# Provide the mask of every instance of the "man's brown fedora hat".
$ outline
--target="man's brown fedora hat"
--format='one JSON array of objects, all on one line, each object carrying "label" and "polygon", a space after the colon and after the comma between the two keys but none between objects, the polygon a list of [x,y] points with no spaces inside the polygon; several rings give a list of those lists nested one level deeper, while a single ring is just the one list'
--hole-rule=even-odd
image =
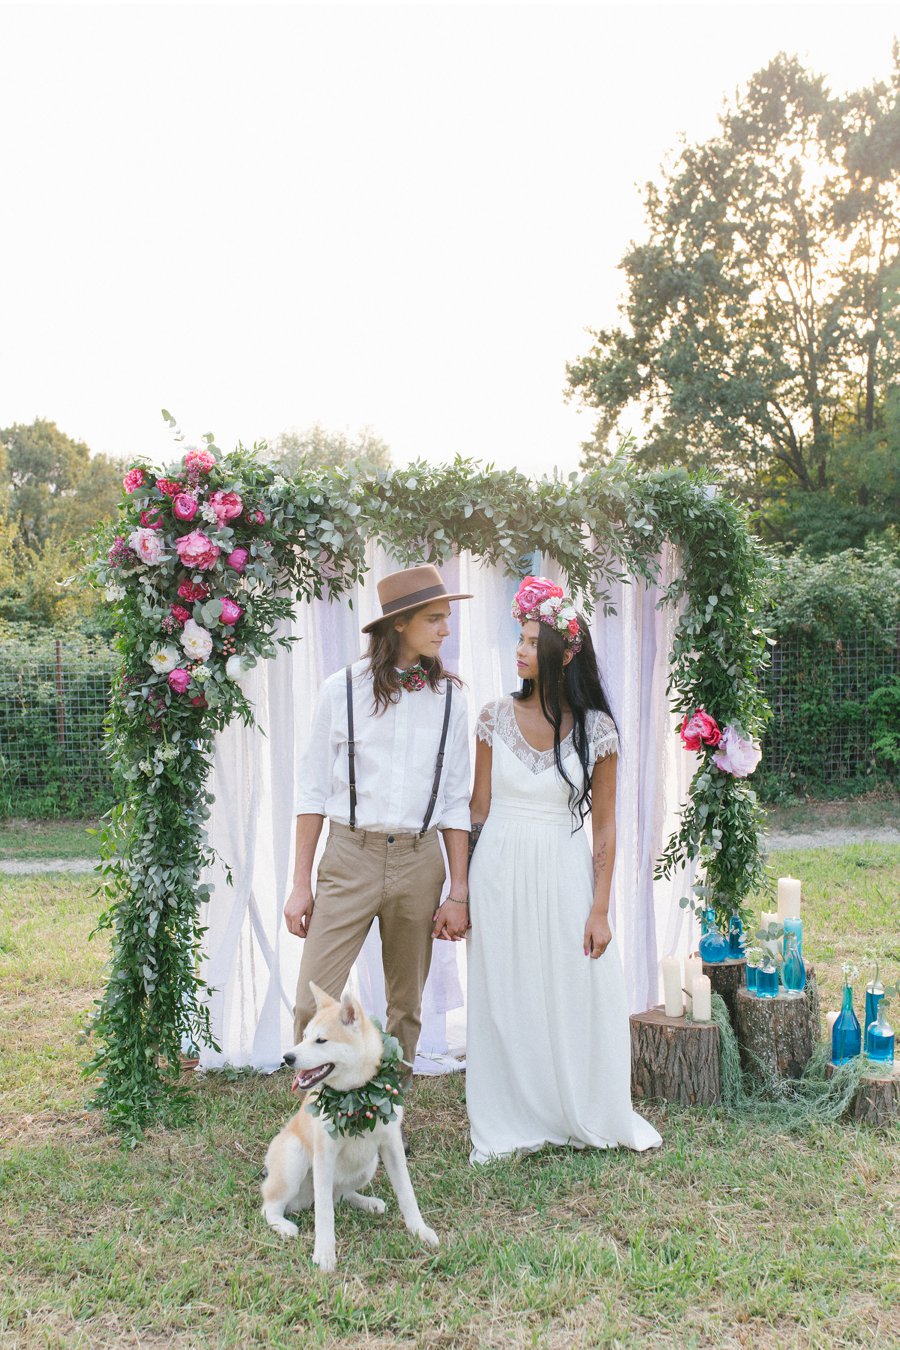
[{"label": "man's brown fedora hat", "polygon": [[378,596],[383,610],[381,618],[372,621],[363,626],[362,632],[369,633],[385,619],[393,619],[420,608],[434,600],[452,600],[473,598],[471,594],[465,593],[452,594],[448,592],[439,572],[433,565],[422,565],[389,574],[377,583]]}]

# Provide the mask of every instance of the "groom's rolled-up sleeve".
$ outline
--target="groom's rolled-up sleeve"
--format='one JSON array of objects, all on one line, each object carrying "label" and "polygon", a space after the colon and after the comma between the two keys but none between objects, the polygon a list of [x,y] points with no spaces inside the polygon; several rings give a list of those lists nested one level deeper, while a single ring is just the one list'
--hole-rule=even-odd
[{"label": "groom's rolled-up sleeve", "polygon": [[440,816],[436,826],[441,829],[458,829],[468,832],[471,827],[471,822],[469,805],[471,790],[468,714],[465,697],[456,689],[453,696],[453,708],[445,757],[445,768]]},{"label": "groom's rolled-up sleeve", "polygon": [[332,792],[335,749],[332,722],[332,702],[327,685],[320,691],[306,747],[298,760],[295,788],[295,814],[310,814],[327,815],[326,804]]}]

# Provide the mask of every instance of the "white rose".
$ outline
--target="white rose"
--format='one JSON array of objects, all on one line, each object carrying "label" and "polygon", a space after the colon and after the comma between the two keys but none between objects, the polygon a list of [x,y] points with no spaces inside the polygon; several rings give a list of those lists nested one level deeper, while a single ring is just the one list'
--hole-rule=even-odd
[{"label": "white rose", "polygon": [[156,649],[150,654],[149,663],[157,673],[164,674],[176,668],[179,663],[180,654],[174,645],[166,645]]},{"label": "white rose", "polygon": [[245,664],[242,656],[236,654],[229,657],[226,663],[225,669],[226,677],[233,681],[239,682],[245,672]]},{"label": "white rose", "polygon": [[189,619],[184,626],[181,637],[181,644],[185,652],[192,660],[205,661],[213,649],[213,640],[209,631],[196,623],[193,619]]},{"label": "white rose", "polygon": [[548,617],[554,615],[556,611],[554,601],[551,597],[540,604],[539,611],[540,614]]}]

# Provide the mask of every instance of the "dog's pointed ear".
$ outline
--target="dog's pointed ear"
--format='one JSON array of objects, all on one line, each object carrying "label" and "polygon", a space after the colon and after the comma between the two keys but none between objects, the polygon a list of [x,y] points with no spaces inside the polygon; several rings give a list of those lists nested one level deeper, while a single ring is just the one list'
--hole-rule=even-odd
[{"label": "dog's pointed ear", "polygon": [[335,1004],[337,1001],[330,996],[312,981],[310,981],[309,986],[315,1000],[317,1010]]},{"label": "dog's pointed ear", "polygon": [[345,994],[341,1001],[340,1010],[340,1019],[343,1025],[356,1029],[360,1026],[362,1014],[361,1006],[350,994]]}]

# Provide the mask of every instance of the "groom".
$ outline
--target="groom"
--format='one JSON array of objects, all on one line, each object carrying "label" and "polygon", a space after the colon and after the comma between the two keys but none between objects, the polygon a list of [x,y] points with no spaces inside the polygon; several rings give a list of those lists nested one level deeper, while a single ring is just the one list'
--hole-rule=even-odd
[{"label": "groom", "polygon": [[[467,709],[458,678],[443,669],[439,650],[449,633],[450,601],[472,596],[449,593],[436,567],[425,565],[392,573],[377,584],[383,617],[364,626],[370,644],[365,658],[330,676],[322,685],[307,749],[299,765],[294,880],[284,911],[288,931],[305,939],[296,994],[294,1035],[297,1042],[316,1009],[309,981],[338,998],[375,918],[381,933],[387,1008],[387,1031],[399,1038],[407,1065],[413,1064],[421,1025],[421,996],[431,961],[432,938],[460,940],[468,925],[467,853],[470,787]],[[330,828],[313,893],[311,876],[316,847],[326,815]],[[446,873],[436,831],[442,831],[451,881],[447,900],[439,904]]]}]

